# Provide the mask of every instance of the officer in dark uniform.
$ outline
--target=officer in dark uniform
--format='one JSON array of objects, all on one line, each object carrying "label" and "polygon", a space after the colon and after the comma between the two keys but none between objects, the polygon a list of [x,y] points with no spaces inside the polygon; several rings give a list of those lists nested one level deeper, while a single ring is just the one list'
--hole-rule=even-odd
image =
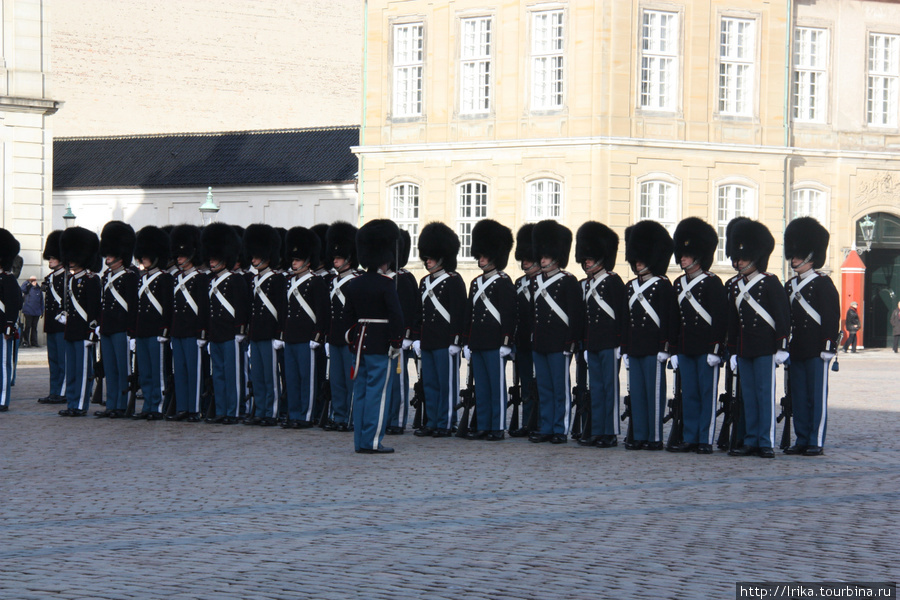
[{"label": "officer in dark uniform", "polygon": [[827,423],[827,399],[829,364],[837,351],[837,337],[840,330],[840,300],[836,287],[828,276],[817,271],[825,262],[830,234],[820,223],[811,217],[800,217],[788,224],[784,234],[784,255],[797,275],[788,281],[785,287],[790,300],[791,318],[790,357],[790,386],[792,395],[793,421],[796,444],[784,450],[785,454],[802,454],[806,456],[815,456],[823,454]]},{"label": "officer in dark uniform", "polygon": [[534,432],[528,424],[538,416],[532,413],[539,410],[534,379],[534,367],[532,353],[532,344],[534,309],[534,290],[536,278],[540,272],[540,259],[535,256],[532,238],[534,224],[525,224],[517,231],[516,240],[515,258],[524,274],[515,281],[517,314],[514,356],[516,371],[518,375],[522,400],[521,427],[510,431],[510,437],[525,437]]},{"label": "officer in dark uniform", "polygon": [[130,372],[129,349],[129,338],[135,333],[137,310],[138,275],[130,269],[136,238],[133,227],[121,221],[110,221],[102,228],[100,240],[100,256],[105,258],[106,270],[102,278],[102,296],[100,326],[100,347],[106,386],[106,410],[94,412],[96,417],[123,418],[127,407],[128,376]]},{"label": "officer in dark uniform", "polygon": [[575,276],[563,270],[567,264],[573,237],[569,229],[554,220],[545,220],[536,224],[533,230],[533,242],[535,255],[540,258],[541,272],[535,280],[533,347],[532,352],[540,406],[540,431],[531,434],[529,440],[535,443],[550,441],[555,444],[566,443],[571,424],[570,408],[571,404],[570,361],[573,354],[578,351],[583,332],[583,318],[584,308],[581,288]]},{"label": "officer in dark uniform", "polygon": [[457,234],[444,223],[433,222],[426,225],[420,233],[418,240],[419,255],[428,273],[420,282],[419,291],[422,301],[422,320],[418,328],[420,338],[413,343],[414,350],[421,356],[423,386],[425,395],[427,423],[415,432],[415,436],[449,437],[454,423],[456,401],[459,395],[459,357],[464,324],[466,297],[465,283],[456,271],[457,259],[460,243]]},{"label": "officer in dark uniform", "polygon": [[318,387],[317,370],[317,351],[324,342],[328,332],[330,319],[330,308],[328,294],[328,285],[325,279],[315,275],[313,269],[319,266],[320,239],[312,230],[302,227],[293,227],[286,234],[287,259],[292,270],[286,284],[286,313],[282,336],[285,358],[285,375],[287,388],[288,418],[282,426],[286,428],[307,428],[312,426],[314,417],[313,412]]},{"label": "officer in dark uniform", "polygon": [[663,422],[666,399],[666,379],[665,366],[670,356],[670,343],[674,342],[677,332],[676,304],[673,288],[666,275],[673,251],[673,242],[667,230],[659,222],[644,220],[625,229],[626,259],[636,276],[626,284],[626,290],[629,314],[625,349],[628,359],[631,401],[633,440],[626,443],[626,449],[662,450]]},{"label": "officer in dark uniform", "polygon": [[719,237],[713,227],[698,217],[689,217],[680,222],[674,233],[675,255],[685,273],[675,281],[675,291],[679,312],[679,326],[675,354],[672,358],[673,367],[679,370],[681,377],[683,423],[683,442],[666,449],[675,452],[695,451],[701,454],[711,454],[715,436],[716,407],[718,398],[719,370],[725,350],[725,340],[727,324],[727,294],[719,277],[709,271],[713,262]]},{"label": "officer in dark uniform", "polygon": [[513,243],[513,234],[509,228],[491,219],[482,219],[476,223],[472,230],[471,254],[477,261],[482,274],[471,282],[465,316],[465,344],[464,352],[472,367],[475,387],[477,430],[469,433],[469,439],[483,439],[497,441],[504,439],[508,393],[506,378],[506,360],[511,356],[516,324],[516,288],[509,276],[504,272]]},{"label": "officer in dark uniform", "polygon": [[50,376],[50,393],[46,396],[37,401],[43,404],[65,403],[65,387],[66,383],[65,362],[65,326],[56,319],[64,311],[65,281],[65,269],[60,259],[60,238],[63,230],[54,230],[47,237],[43,257],[47,261],[50,272],[44,279],[42,287],[45,296],[44,329],[47,339],[47,351]]},{"label": "officer in dark uniform", "polygon": [[613,272],[619,245],[619,237],[612,229],[597,221],[588,221],[577,230],[575,255],[576,261],[581,264],[587,276],[581,283],[585,307],[585,318],[583,346],[590,385],[591,413],[591,429],[589,436],[579,441],[580,445],[590,445],[604,448],[617,446],[617,437],[619,433],[619,368],[621,356],[621,348],[625,342],[627,308],[625,286],[620,276]]},{"label": "officer in dark uniform", "polygon": [[80,227],[74,227],[63,231],[60,240],[60,250],[63,263],[69,271],[67,294],[63,304],[68,308],[58,316],[57,320],[65,325],[66,357],[66,394],[67,408],[58,412],[62,416],[85,416],[90,401],[93,379],[93,345],[98,341],[95,332],[101,312],[101,284],[99,276],[88,270],[87,266],[99,263],[99,239],[95,233]]},{"label": "officer in dark uniform", "polygon": [[766,226],[758,221],[744,220],[731,227],[732,247],[732,259],[736,262],[740,278],[733,280],[728,290],[728,343],[732,370],[739,373],[746,433],[743,446],[728,452],[733,456],[758,455],[765,458],[774,458],[773,442],[775,435],[775,368],[789,359],[787,348],[790,323],[790,311],[785,291],[776,276],[765,272],[769,256],[774,248],[774,239]]},{"label": "officer in dark uniform", "polygon": [[13,379],[13,356],[15,341],[19,335],[17,327],[19,312],[22,306],[22,293],[15,276],[11,273],[14,259],[18,256],[20,245],[18,241],[8,230],[0,228],[0,317],[4,326],[2,345],[0,352],[0,412],[8,411],[11,397],[11,387]]},{"label": "officer in dark uniform", "polygon": [[357,453],[380,454],[393,452],[392,448],[383,446],[382,442],[389,416],[388,411],[392,379],[390,372],[399,357],[404,326],[395,280],[386,273],[396,261],[399,232],[396,224],[386,218],[368,222],[359,229],[356,243],[365,273],[349,282],[346,287],[346,318],[351,324],[344,339],[352,345],[354,355],[353,370],[355,407],[353,412],[354,422],[354,446]]},{"label": "officer in dark uniform", "polygon": [[168,420],[198,422],[201,416],[201,388],[203,380],[201,370],[203,365],[201,340],[206,340],[209,314],[209,276],[198,269],[200,262],[200,229],[194,225],[184,224],[173,228],[170,235],[170,249],[178,270],[174,281],[171,338],[176,414],[168,416]]},{"label": "officer in dark uniform", "polygon": [[408,231],[400,230],[399,256],[396,264],[397,271],[389,273],[396,281],[397,290],[404,319],[404,334],[400,356],[398,360],[399,368],[391,371],[393,379],[391,401],[389,410],[390,422],[385,433],[392,435],[403,434],[407,425],[409,405],[409,373],[407,368],[408,362],[413,353],[411,347],[417,335],[414,329],[421,319],[421,298],[418,291],[418,282],[413,274],[405,269],[411,249],[411,239]]}]

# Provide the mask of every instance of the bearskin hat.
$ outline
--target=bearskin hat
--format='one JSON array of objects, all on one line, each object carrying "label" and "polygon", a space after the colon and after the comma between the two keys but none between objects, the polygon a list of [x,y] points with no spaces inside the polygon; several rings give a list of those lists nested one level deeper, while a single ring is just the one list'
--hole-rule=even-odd
[{"label": "bearskin hat", "polygon": [[644,220],[625,228],[625,258],[634,271],[636,262],[643,262],[654,276],[664,276],[672,259],[673,249],[673,242],[671,236],[662,224],[652,220]]},{"label": "bearskin hat", "polygon": [[475,224],[471,232],[472,237],[471,246],[471,254],[473,258],[485,257],[490,259],[496,269],[501,271],[507,267],[509,255],[514,243],[513,234],[511,229],[492,219],[482,219]]},{"label": "bearskin hat", "polygon": [[689,217],[682,220],[677,226],[673,236],[674,246],[674,253],[676,260],[680,261],[684,255],[694,258],[699,264],[702,270],[707,271],[712,265],[718,243],[718,235],[715,229],[705,221],[696,217]]},{"label": "bearskin hat", "polygon": [[775,241],[770,231],[763,223],[748,219],[734,224],[729,235],[729,240],[732,245],[731,260],[746,260],[755,262],[758,271],[763,272],[767,270],[768,258],[774,249]]},{"label": "bearskin hat", "polygon": [[175,258],[182,256],[188,257],[191,263],[196,266],[200,261],[200,228],[194,225],[186,224],[182,224],[172,228],[170,235],[170,252],[172,257]]},{"label": "bearskin hat", "polygon": [[331,224],[326,233],[326,259],[330,267],[337,256],[348,260],[352,268],[356,268],[359,264],[358,255],[356,247],[356,240],[357,228],[349,223],[341,221]]},{"label": "bearskin hat", "polygon": [[418,239],[418,249],[420,258],[423,262],[426,258],[442,261],[442,268],[449,272],[455,271],[457,267],[457,257],[460,246],[459,236],[449,227],[445,224],[440,222],[431,222],[423,227]]},{"label": "bearskin hat", "polygon": [[10,271],[14,277],[14,278],[19,279],[24,265],[24,260],[21,255],[16,255],[13,260],[12,267]]},{"label": "bearskin hat", "polygon": [[139,261],[144,258],[150,259],[152,263],[160,268],[165,268],[169,260],[169,236],[163,229],[155,226],[146,226],[137,232],[134,253],[135,258]]},{"label": "bearskin hat", "polygon": [[323,223],[319,223],[310,228],[319,238],[320,242],[319,264],[313,266],[314,270],[323,266],[326,259],[327,239],[327,231],[330,225]]},{"label": "bearskin hat", "polygon": [[225,268],[229,270],[233,269],[238,261],[241,249],[241,240],[235,228],[225,223],[213,223],[204,227],[201,233],[200,242],[203,262],[208,263],[210,259],[220,260],[225,264]]},{"label": "bearskin hat", "polygon": [[386,263],[393,268],[396,262],[400,237],[399,229],[395,223],[388,219],[377,219],[365,223],[357,232],[356,244],[360,263],[363,267],[370,270],[375,269]]},{"label": "bearskin hat", "polygon": [[20,250],[20,243],[8,230],[0,228],[0,267],[5,271],[11,271],[13,266],[14,261]]},{"label": "bearskin hat", "polygon": [[53,230],[48,236],[45,243],[45,247],[43,253],[43,260],[49,260],[55,257],[58,261],[60,257],[60,238],[62,234],[62,230]]},{"label": "bearskin hat", "polygon": [[402,269],[407,265],[411,249],[411,237],[409,231],[400,228],[400,254],[397,261],[397,268]]},{"label": "bearskin hat", "polygon": [[[248,268],[250,265],[250,259],[246,253],[246,249],[243,242],[243,238],[245,231],[244,227],[237,225],[230,225],[238,237],[238,245],[236,257],[236,262],[239,263],[242,268]],[[228,268],[234,268],[235,264]]]},{"label": "bearskin hat", "polygon": [[131,264],[136,241],[136,235],[134,230],[131,225],[117,220],[106,222],[101,232],[100,236],[99,257],[112,256],[121,259],[123,263],[127,266]]},{"label": "bearskin hat", "polygon": [[534,224],[529,223],[520,227],[516,235],[516,240],[515,259],[519,262],[524,261],[537,262],[538,258],[535,256],[533,240],[533,234]]},{"label": "bearskin hat", "polygon": [[579,227],[576,233],[575,260],[580,264],[589,259],[602,262],[604,270],[610,271],[614,269],[618,250],[619,238],[617,234],[606,225],[596,221],[588,221]]},{"label": "bearskin hat", "polygon": [[795,219],[788,224],[784,233],[784,254],[786,259],[797,258],[804,260],[812,254],[811,261],[814,269],[819,269],[824,265],[830,236],[829,232],[815,219],[811,217],[801,217]]},{"label": "bearskin hat", "polygon": [[734,246],[731,234],[733,227],[738,224],[753,221],[747,217],[739,216],[733,219],[726,225],[725,234],[725,256],[734,259]]},{"label": "bearskin hat", "polygon": [[272,267],[275,268],[290,269],[290,261],[286,259],[284,253],[287,247],[286,239],[287,233],[287,229],[276,225],[275,229],[279,236],[280,240],[280,252],[277,266],[273,261]]},{"label": "bearskin hat", "polygon": [[309,228],[299,227],[294,227],[287,231],[285,242],[286,246],[284,255],[286,261],[285,268],[291,269],[291,262],[295,259],[307,261],[312,269],[316,269],[320,263],[321,242],[319,236]]},{"label": "bearskin hat", "polygon": [[67,267],[71,262],[80,267],[89,269],[95,265],[99,257],[99,237],[93,232],[81,227],[73,227],[62,231],[60,238],[60,259]]},{"label": "bearskin hat", "polygon": [[560,269],[564,269],[567,265],[572,243],[572,233],[568,228],[554,220],[547,219],[535,224],[532,234],[535,258],[550,257],[556,261]]},{"label": "bearskin hat", "polygon": [[[275,228],[266,224],[257,223],[248,225],[244,231],[243,240],[244,256],[251,261],[255,257],[269,263],[270,268],[277,268],[280,262],[281,246],[281,236]],[[249,267],[249,263],[242,266]]]}]

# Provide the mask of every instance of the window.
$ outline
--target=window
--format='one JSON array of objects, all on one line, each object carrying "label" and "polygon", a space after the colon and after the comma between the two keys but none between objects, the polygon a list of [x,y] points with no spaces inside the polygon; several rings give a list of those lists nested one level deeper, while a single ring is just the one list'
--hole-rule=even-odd
[{"label": "window", "polygon": [[718,263],[728,263],[728,259],[725,255],[725,231],[728,224],[732,219],[739,216],[752,217],[754,212],[754,190],[744,186],[731,184],[719,186],[717,196],[717,229],[719,240],[716,259]]},{"label": "window", "polygon": [[755,42],[755,22],[749,19],[723,18],[721,24],[719,78],[719,112],[725,115],[752,116],[753,104]]},{"label": "window", "polygon": [[487,217],[487,185],[481,182],[470,182],[461,183],[458,187],[458,223],[457,230],[461,244],[459,256],[466,259],[471,257],[471,244],[472,240],[471,233],[476,222]]},{"label": "window", "polygon": [[528,199],[526,221],[534,222],[546,219],[557,219],[561,217],[562,211],[562,190],[560,182],[550,179],[535,180],[528,184]]},{"label": "window", "polygon": [[673,111],[678,107],[676,99],[678,74],[678,27],[677,14],[657,11],[645,11],[643,15],[642,32],[642,47],[640,85],[640,105],[643,109]]},{"label": "window", "polygon": [[564,80],[563,59],[564,30],[563,25],[563,11],[534,12],[533,19],[532,65],[532,110],[550,110],[562,108],[563,103]]},{"label": "window", "polygon": [[825,122],[825,104],[827,89],[827,71],[828,39],[826,30],[806,27],[797,27],[794,33],[794,66],[792,88],[794,120],[800,122]]},{"label": "window", "polygon": [[491,83],[491,20],[488,16],[482,18],[462,19],[461,70],[461,113],[484,113],[490,111]]},{"label": "window", "polygon": [[898,42],[900,36],[870,33],[869,38],[869,44],[867,90],[867,123],[871,125],[891,127],[897,127],[898,99],[898,80],[900,80],[900,60],[898,60]]},{"label": "window", "polygon": [[394,35],[393,66],[394,72],[394,90],[393,115],[397,117],[421,116],[422,112],[423,82],[423,66],[424,62],[423,43],[424,26],[420,23],[411,23],[394,26]]},{"label": "window", "polygon": [[809,216],[815,218],[824,226],[828,229],[826,198],[826,194],[819,190],[809,188],[795,189],[792,194],[791,211],[791,218]]},{"label": "window", "polygon": [[657,221],[666,227],[669,232],[673,233],[678,219],[677,214],[678,210],[676,193],[677,187],[670,183],[662,181],[647,181],[640,184],[639,213],[640,220],[649,219]]},{"label": "window", "polygon": [[409,232],[411,240],[411,252],[414,253],[417,246],[417,240],[419,225],[419,186],[408,183],[400,183],[391,187],[391,210],[392,218],[399,228]]}]

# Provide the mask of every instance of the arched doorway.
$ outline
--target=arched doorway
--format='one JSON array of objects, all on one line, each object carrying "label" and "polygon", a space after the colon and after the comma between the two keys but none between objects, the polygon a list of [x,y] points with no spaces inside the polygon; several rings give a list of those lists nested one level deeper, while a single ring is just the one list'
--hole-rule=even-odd
[{"label": "arched doorway", "polygon": [[[871,249],[862,256],[866,265],[865,284],[865,305],[863,317],[865,347],[886,347],[892,338],[892,329],[889,321],[891,312],[900,303],[900,217],[887,213],[874,213],[867,216],[875,223],[871,243]],[[867,244],[859,224],[864,219],[860,219],[856,225],[857,247],[865,248]]]}]

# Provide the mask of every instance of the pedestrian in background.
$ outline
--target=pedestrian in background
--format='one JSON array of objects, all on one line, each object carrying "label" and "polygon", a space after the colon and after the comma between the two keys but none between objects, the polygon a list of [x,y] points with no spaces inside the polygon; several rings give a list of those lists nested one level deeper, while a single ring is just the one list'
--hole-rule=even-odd
[{"label": "pedestrian in background", "polygon": [[848,333],[848,337],[843,347],[843,352],[847,352],[852,344],[852,352],[856,354],[857,348],[857,333],[861,326],[861,322],[857,310],[858,306],[858,302],[852,302],[846,314],[845,323],[845,327]]},{"label": "pedestrian in background", "polygon": [[898,342],[900,342],[900,302],[898,302],[898,306],[893,311],[890,318],[890,324],[892,325],[893,341],[893,352],[898,353]]},{"label": "pedestrian in background", "polygon": [[22,311],[24,315],[24,328],[22,340],[23,347],[39,347],[37,333],[37,328],[38,322],[42,315],[44,306],[43,301],[43,294],[37,280],[36,276],[31,276],[28,281],[22,284],[21,289],[23,297],[22,307]]}]

